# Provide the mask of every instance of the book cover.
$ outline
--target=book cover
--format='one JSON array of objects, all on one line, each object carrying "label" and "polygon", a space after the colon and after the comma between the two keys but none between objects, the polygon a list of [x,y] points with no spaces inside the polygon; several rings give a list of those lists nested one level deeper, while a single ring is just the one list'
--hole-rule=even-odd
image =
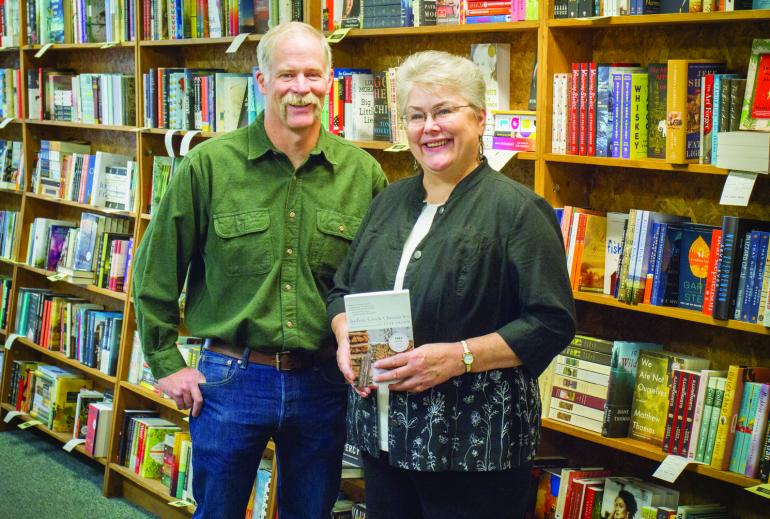
[{"label": "book cover", "polygon": [[665,158],[666,146],[666,101],[668,70],[668,63],[650,63],[648,66],[648,141],[647,158]]},{"label": "book cover", "polygon": [[349,331],[351,361],[358,385],[364,387],[373,384],[372,377],[376,374],[372,364],[376,361],[414,348],[409,290],[399,290],[346,295],[344,299]]},{"label": "book cover", "polygon": [[613,344],[606,407],[605,405],[602,430],[602,436],[616,438],[628,436],[629,426],[640,352],[644,350],[660,351],[663,345],[652,343],[632,342],[615,340]]},{"label": "book cover", "polygon": [[685,223],[682,227],[681,256],[680,260],[679,281],[678,307],[685,308],[701,311],[703,306],[703,301],[708,270],[711,240],[714,227],[700,224]]},{"label": "book cover", "polygon": [[665,432],[665,419],[668,413],[668,399],[673,369],[688,369],[699,370],[708,368],[709,360],[672,352],[643,350],[640,355],[629,430],[629,436],[657,447],[661,447]]},{"label": "book cover", "polygon": [[669,60],[668,65],[667,90],[666,105],[667,109],[666,128],[666,162],[673,163],[697,162],[700,149],[700,108],[701,78],[705,75],[711,73],[721,73],[724,68],[724,63],[716,63],[709,60]]},{"label": "book cover", "polygon": [[740,124],[740,130],[770,131],[770,39],[755,39],[752,44],[751,54],[749,60],[746,87],[741,111]]},{"label": "book cover", "polygon": [[606,218],[607,227],[606,232],[606,236],[605,257],[604,262],[605,268],[603,293],[609,295],[614,294],[616,286],[618,282],[618,267],[623,248],[623,241],[628,218],[628,213],[608,212]]}]

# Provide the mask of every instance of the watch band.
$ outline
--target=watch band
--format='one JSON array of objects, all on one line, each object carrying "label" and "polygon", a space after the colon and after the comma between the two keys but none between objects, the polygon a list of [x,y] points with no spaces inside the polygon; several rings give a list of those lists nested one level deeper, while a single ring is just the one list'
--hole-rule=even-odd
[{"label": "watch band", "polygon": [[[465,372],[468,373],[471,371],[474,358],[472,353],[469,349],[467,342],[464,340],[460,340],[461,344],[463,348],[463,362],[465,366]],[[470,362],[467,361],[468,358],[470,358]]]}]

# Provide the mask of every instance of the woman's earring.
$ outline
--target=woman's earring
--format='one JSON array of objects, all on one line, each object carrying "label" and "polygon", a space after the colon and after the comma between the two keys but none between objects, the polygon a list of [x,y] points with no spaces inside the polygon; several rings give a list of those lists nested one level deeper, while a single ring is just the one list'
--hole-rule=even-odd
[{"label": "woman's earring", "polygon": [[484,149],[483,136],[479,136],[479,153],[478,160],[480,163],[484,161],[485,156],[484,155]]},{"label": "woman's earring", "polygon": [[418,162],[413,157],[412,164],[412,169],[413,173],[418,174],[421,170],[421,168]]}]

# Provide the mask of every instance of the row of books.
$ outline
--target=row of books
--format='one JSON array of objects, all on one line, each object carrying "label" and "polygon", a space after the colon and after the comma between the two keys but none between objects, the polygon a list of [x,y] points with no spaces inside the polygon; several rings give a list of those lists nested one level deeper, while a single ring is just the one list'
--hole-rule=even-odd
[{"label": "row of books", "polygon": [[153,68],[144,74],[144,116],[145,126],[155,128],[198,130],[216,132],[227,132],[246,125],[255,120],[257,115],[264,107],[264,97],[259,91],[256,79],[258,68],[253,66],[251,73],[230,73],[217,69]]},{"label": "row of books", "polygon": [[567,459],[559,457],[535,458],[533,464],[528,507],[524,517],[528,519],[574,519],[616,517],[615,512],[619,510],[627,515],[622,516],[651,519],[688,518],[733,518],[725,506],[717,504],[707,504],[687,505],[681,504],[678,491],[634,477],[611,476],[609,471],[601,467],[570,467]]},{"label": "row of books", "polygon": [[732,366],[727,371],[711,370],[707,359],[662,350],[659,344],[612,340],[577,335],[570,345],[555,358],[541,381],[544,398],[543,415],[552,419],[597,432],[607,437],[630,437],[660,448],[665,452],[708,464],[719,470],[728,470],[753,478],[767,479],[770,468],[770,439],[768,429],[770,369]]},{"label": "row of books", "polygon": [[75,424],[77,396],[82,388],[92,388],[92,381],[77,374],[57,366],[32,361],[20,360],[14,360],[11,371],[10,403],[14,404],[16,410],[27,414],[41,421],[44,426],[55,432],[72,433]]},{"label": "row of books", "polygon": [[42,140],[33,172],[31,190],[34,193],[94,206],[123,211],[134,211],[138,176],[136,161],[130,156],[99,151],[92,153],[90,143]]},{"label": "row of books", "polygon": [[89,367],[95,368],[108,375],[115,375],[120,344],[123,313],[105,310],[102,306],[68,294],[59,294],[43,289],[20,288],[17,298],[18,313],[16,317],[15,327],[16,333],[26,337],[43,348],[55,351],[61,351],[66,357],[74,359]]},{"label": "row of books", "polygon": [[125,74],[106,74],[84,73],[77,74],[73,71],[42,68],[31,68],[27,73],[29,118],[35,120],[51,120],[109,125],[136,125],[135,88],[135,79],[133,75]]},{"label": "row of books", "polygon": [[134,2],[126,0],[27,0],[27,44],[34,45],[77,43],[112,42],[130,41],[135,39],[135,23]]},{"label": "row of books", "polygon": [[21,190],[24,183],[24,157],[22,151],[22,142],[2,139],[0,139],[0,189],[7,189],[17,191]]},{"label": "row of books", "polygon": [[21,97],[22,93],[21,82],[21,74],[19,69],[3,68],[0,71],[0,118],[23,118],[23,114]]},{"label": "row of books", "polygon": [[20,43],[20,23],[19,0],[5,0],[0,8],[0,47],[4,48],[13,47],[18,47]]},{"label": "row of books", "polygon": [[4,276],[0,276],[0,329],[6,329],[7,325],[7,320],[9,311],[11,294],[12,280],[11,278]]},{"label": "row of books", "polygon": [[18,216],[18,211],[0,210],[0,258],[11,259],[15,236],[16,223]]},{"label": "row of books", "polygon": [[280,1],[262,0],[250,0],[235,2],[203,1],[189,2],[178,0],[144,0],[142,3],[144,23],[142,29],[143,39],[150,40],[196,38],[213,38],[235,36],[241,33],[266,33],[269,27],[289,21],[303,21],[303,0],[284,0]]},{"label": "row of books", "polygon": [[192,495],[192,476],[191,453],[192,445],[189,432],[183,430],[176,424],[160,417],[158,411],[147,409],[128,409],[124,411],[119,443],[118,462],[141,477],[160,480],[169,491],[170,496],[194,503]]},{"label": "row of books", "polygon": [[323,28],[330,31],[339,28],[416,27],[431,25],[449,25],[538,20],[538,0],[489,1],[485,2],[473,0],[355,0],[351,1],[339,0],[326,0],[322,5]]},{"label": "row of books", "polygon": [[[133,338],[132,347],[129,365],[129,370],[127,378],[128,382],[134,384],[141,386],[151,391],[158,393],[157,385],[157,381],[154,377],[145,359],[143,352],[139,333],[135,332]],[[187,366],[193,368],[197,367],[203,339],[197,337],[187,336],[179,336],[176,341],[176,346],[185,361]],[[165,394],[160,395],[164,397],[169,397]]]},{"label": "row of books", "polygon": [[723,215],[721,227],[688,222],[690,218],[632,208],[628,213],[604,212],[567,206],[556,211],[561,223],[571,281],[575,290],[609,294],[628,304],[644,303],[659,306],[675,306],[695,310],[718,319],[733,319],[770,326],[770,269],[768,265],[768,245],[770,222]]},{"label": "row of books", "polygon": [[666,0],[653,1],[647,0],[554,0],[554,18],[576,18],[596,16],[614,16],[660,14],[690,13],[760,9],[769,9],[770,5],[763,0]]},{"label": "row of books", "polygon": [[151,196],[149,207],[145,208],[147,213],[152,214],[157,208],[168,187],[170,181],[174,173],[175,167],[178,162],[175,157],[159,156],[153,156]]}]

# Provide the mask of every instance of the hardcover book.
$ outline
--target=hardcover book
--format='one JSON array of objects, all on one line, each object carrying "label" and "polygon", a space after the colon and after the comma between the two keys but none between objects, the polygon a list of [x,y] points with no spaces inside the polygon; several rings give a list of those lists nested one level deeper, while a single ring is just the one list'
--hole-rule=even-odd
[{"label": "hardcover book", "polygon": [[669,60],[668,65],[667,90],[666,104],[667,108],[666,129],[666,162],[677,163],[698,162],[700,150],[700,109],[701,79],[704,75],[723,72],[724,63],[716,63],[709,60]]},{"label": "hardcover book", "polygon": [[746,88],[741,111],[740,130],[747,130],[770,131],[770,39],[755,39],[752,44],[751,54],[749,59]]},{"label": "hardcover book", "polygon": [[686,369],[699,370],[708,368],[709,360],[672,352],[643,350],[640,355],[632,408],[629,436],[660,448],[665,434],[665,420],[668,414],[669,392],[673,369]]},{"label": "hardcover book", "polygon": [[713,226],[689,223],[683,224],[679,277],[678,307],[702,311],[703,301],[708,270],[711,241]]},{"label": "hardcover book", "polygon": [[652,343],[647,343],[620,341],[614,341],[612,351],[607,400],[604,412],[602,431],[602,436],[615,438],[622,437],[627,437],[630,421],[630,417],[638,368],[639,357],[642,350],[660,351],[663,345]]},{"label": "hardcover book", "polygon": [[377,373],[372,365],[378,360],[413,349],[414,343],[409,294],[409,290],[397,290],[346,295],[344,299],[348,323],[351,359],[358,386],[365,387],[373,384],[373,376]]}]

